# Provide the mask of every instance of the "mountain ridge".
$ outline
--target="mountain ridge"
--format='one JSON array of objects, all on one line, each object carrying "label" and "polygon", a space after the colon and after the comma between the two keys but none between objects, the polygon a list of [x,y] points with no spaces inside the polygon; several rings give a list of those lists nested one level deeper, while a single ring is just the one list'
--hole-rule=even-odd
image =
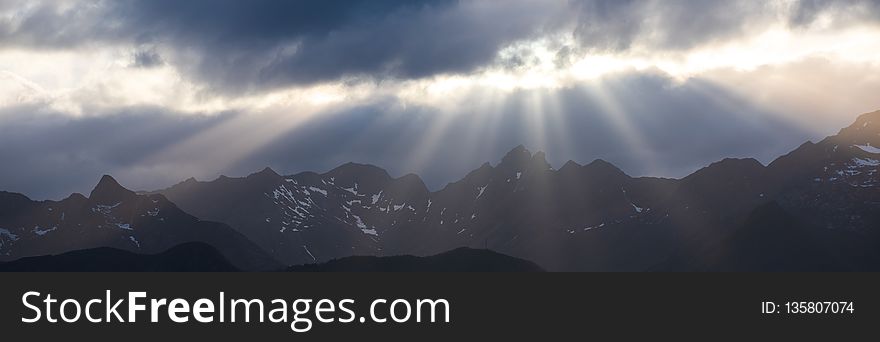
[{"label": "mountain ridge", "polygon": [[[225,189],[216,181],[199,183],[198,189],[171,187],[158,191],[197,216],[227,223],[291,264],[320,260],[329,260],[350,255],[389,255],[398,254],[429,255],[463,246],[489,248],[537,262],[547,269],[603,270],[612,269],[637,270],[649,268],[649,260],[666,254],[681,244],[701,244],[720,239],[746,221],[751,210],[774,200],[796,215],[807,215],[817,208],[807,200],[812,186],[818,172],[841,172],[852,180],[863,176],[862,182],[876,182],[876,170],[862,164],[863,172],[852,168],[853,154],[868,158],[854,147],[834,148],[827,146],[833,140],[860,142],[843,135],[855,130],[864,134],[880,111],[860,116],[856,123],[820,143],[807,143],[765,165],[753,158],[724,158],[681,178],[631,177],[609,162],[597,158],[584,166],[569,160],[557,171],[547,162],[543,151],[532,152],[520,144],[505,154],[497,164],[486,163],[434,192],[426,187],[416,174],[393,179],[385,170],[375,165],[347,163],[324,173],[305,172],[277,177],[274,182],[241,187],[250,190],[246,200],[232,195],[241,190]],[[874,219],[855,225],[843,222],[844,215],[870,212],[871,207],[846,208],[843,198],[854,192],[846,189],[835,192],[842,198],[829,204],[827,219],[832,225],[864,232]],[[192,198],[211,198],[222,204],[228,201],[243,204],[208,208]],[[609,245],[630,253],[645,254],[645,258],[609,256]],[[612,227],[631,233],[602,232]],[[561,251],[550,251],[552,245]],[[604,258],[607,264],[594,260]]]},{"label": "mountain ridge", "polygon": [[[733,246],[752,240],[729,238],[737,234],[761,234],[753,228],[786,216],[797,217],[797,229],[841,232],[821,250],[840,245],[853,247],[833,267],[869,268],[874,264],[857,259],[874,260],[873,248],[880,245],[880,178],[878,174],[880,147],[880,111],[862,115],[851,125],[817,143],[808,142],[765,165],[752,158],[724,158],[681,178],[633,177],[607,161],[598,158],[583,166],[570,160],[557,170],[547,163],[544,152],[532,152],[520,144],[512,149],[494,166],[487,162],[437,191],[430,191],[418,175],[408,174],[394,179],[386,170],[371,164],[346,163],[321,174],[309,171],[283,176],[268,167],[244,177],[221,177],[204,182],[191,178],[160,191],[133,193],[108,176],[103,176],[89,197],[72,195],[64,200],[99,216],[86,223],[100,228],[109,222],[124,232],[138,225],[130,219],[120,220],[117,214],[153,216],[151,208],[132,206],[133,202],[148,200],[181,211],[182,225],[208,225],[219,222],[275,259],[289,265],[319,263],[355,255],[384,257],[398,255],[429,256],[463,247],[487,249],[537,263],[544,269],[570,271],[639,271],[656,269],[659,262],[685,255],[696,259],[710,256],[703,248],[726,243]],[[41,220],[58,215],[44,212],[54,201],[34,202],[22,196],[0,192],[0,252],[9,253],[9,246],[22,244],[18,237],[53,234]],[[9,220],[20,209],[3,212],[3,208],[35,208],[40,212],[32,222]],[[665,265],[696,266],[678,262]],[[761,251],[770,259],[771,251]]]},{"label": "mountain ridge", "polygon": [[203,221],[183,211],[161,194],[138,194],[122,186],[111,176],[103,175],[88,197],[75,193],[60,201],[34,201],[21,194],[2,192],[0,196],[0,262],[34,256],[50,255],[84,249],[110,247],[126,251],[150,254],[159,253],[173,246],[188,242],[198,242],[210,244],[216,248],[238,268],[249,270],[263,270],[279,267],[280,264],[238,232],[223,223]]}]

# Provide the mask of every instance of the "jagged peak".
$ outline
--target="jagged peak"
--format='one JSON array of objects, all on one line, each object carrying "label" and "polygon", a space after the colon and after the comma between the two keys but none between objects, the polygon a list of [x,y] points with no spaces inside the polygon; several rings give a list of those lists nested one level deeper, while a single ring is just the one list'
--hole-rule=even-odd
[{"label": "jagged peak", "polygon": [[531,152],[522,145],[518,145],[504,155],[501,161],[498,166],[502,168],[515,169],[519,170],[525,167],[528,163],[532,157]]},{"label": "jagged peak", "polygon": [[401,186],[407,189],[413,189],[421,191],[426,193],[429,191],[427,186],[421,178],[421,177],[413,173],[408,173],[408,174],[392,180],[392,185],[397,186]]},{"label": "jagged peak", "polygon": [[542,151],[538,151],[532,156],[530,165],[540,170],[549,170],[553,168],[546,160],[546,154]]},{"label": "jagged peak", "polygon": [[568,172],[579,169],[583,166],[572,160],[568,160],[559,170],[559,172],[566,173],[564,172]]},{"label": "jagged peak", "polygon": [[880,111],[864,114],[858,117],[853,124],[840,130],[837,135],[825,139],[833,144],[854,145],[880,145]]},{"label": "jagged peak", "polygon": [[394,180],[406,182],[411,182],[416,181],[421,182],[421,177],[416,174],[412,173],[408,173]]},{"label": "jagged peak", "polygon": [[713,163],[709,166],[716,165],[716,166],[727,165],[737,165],[755,167],[763,168],[764,166],[762,163],[754,158],[733,158],[729,157]]},{"label": "jagged peak", "polygon": [[379,167],[371,164],[362,164],[360,163],[348,162],[337,167],[321,175],[323,176],[338,177],[349,175],[353,176],[357,175],[376,176],[390,181],[392,178],[385,169]]},{"label": "jagged peak", "polygon": [[156,193],[162,191],[170,191],[184,189],[196,186],[200,183],[195,177],[190,177],[182,181],[177,183],[167,188],[162,190],[152,191],[146,193],[149,194]]},{"label": "jagged peak", "polygon": [[105,185],[116,186],[121,187],[121,185],[111,176],[106,174],[104,175],[103,175],[99,181],[98,186]]},{"label": "jagged peak", "polygon": [[132,191],[127,189],[119,184],[114,178],[109,175],[103,175],[102,177],[96,186],[91,192],[89,198],[90,199],[98,203],[105,204],[110,202],[108,201],[117,201],[125,199],[127,197],[131,197],[137,195]]},{"label": "jagged peak", "polygon": [[62,201],[66,201],[71,200],[82,201],[87,200],[87,197],[80,193],[76,192],[71,194]]},{"label": "jagged peak", "polygon": [[469,178],[480,175],[486,175],[490,174],[490,172],[494,169],[489,162],[484,162],[481,166],[476,169],[473,170],[466,175],[465,178]]},{"label": "jagged peak", "polygon": [[597,170],[609,173],[617,174],[629,177],[628,175],[616,166],[611,163],[606,161],[602,159],[596,159],[584,166],[585,169],[592,170]]},{"label": "jagged peak", "polygon": [[530,151],[522,144],[520,144],[511,149],[506,155],[506,156],[511,155],[523,154],[523,153],[531,155]]},{"label": "jagged peak", "polygon": [[267,166],[262,170],[258,173],[265,173],[270,174],[277,175],[279,174],[272,169],[272,168]]},{"label": "jagged peak", "polygon": [[596,159],[594,160],[585,166],[598,167],[608,167],[617,168],[615,165],[602,159]]},{"label": "jagged peak", "polygon": [[247,176],[248,178],[259,177],[270,177],[274,178],[279,177],[281,176],[271,168],[269,167],[265,167],[265,168],[258,172],[251,174]]},{"label": "jagged peak", "polygon": [[684,178],[687,179],[691,179],[705,177],[711,175],[713,176],[720,172],[731,172],[740,175],[745,175],[749,172],[755,173],[764,171],[766,167],[756,159],[752,158],[725,158],[720,161],[715,162],[701,169]]},{"label": "jagged peak", "polygon": [[880,126],[880,110],[876,111],[859,115],[853,125],[856,126],[860,125],[864,127],[868,124],[867,126],[876,125]]}]

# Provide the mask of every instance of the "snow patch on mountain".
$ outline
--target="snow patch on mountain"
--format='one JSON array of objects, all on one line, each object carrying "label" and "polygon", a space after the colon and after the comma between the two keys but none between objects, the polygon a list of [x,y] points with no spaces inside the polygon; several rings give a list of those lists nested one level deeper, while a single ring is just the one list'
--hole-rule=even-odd
[{"label": "snow patch on mountain", "polygon": [[582,230],[584,231],[588,231],[604,227],[605,225],[605,223],[600,223],[602,224],[587,227]]},{"label": "snow patch on mountain", "polygon": [[57,229],[57,226],[54,226],[48,229],[44,229],[39,226],[35,226],[33,229],[33,233],[37,235],[42,236]]},{"label": "snow patch on mountain", "polygon": [[17,235],[6,229],[2,228],[0,228],[0,236],[5,236],[9,239],[13,241],[17,241],[19,239],[18,235]]},{"label": "snow patch on mountain", "polygon": [[877,159],[865,158],[857,158],[857,157],[852,159],[854,166],[863,167],[869,167],[880,166],[880,161],[876,160]]},{"label": "snow patch on mountain", "polygon": [[104,215],[108,215],[113,211],[111,210],[121,205],[121,201],[117,203],[112,205],[106,205],[98,204],[93,208],[91,210],[96,213],[100,213]]},{"label": "snow patch on mountain", "polygon": [[630,203],[633,208],[634,209],[636,213],[641,213],[645,210],[644,209],[640,207],[633,203]]},{"label": "snow patch on mountain", "polygon": [[484,193],[488,185],[484,185],[486,186],[478,187],[479,192],[476,198],[480,198]]},{"label": "snow patch on mountain", "polygon": [[863,151],[874,154],[880,154],[880,148],[869,145],[871,144],[868,144],[864,145],[853,145],[856,147],[862,150]]},{"label": "snow patch on mountain", "polygon": [[319,188],[313,187],[310,186],[309,189],[310,190],[320,193],[325,196],[329,195],[327,194],[329,193],[325,190]]},{"label": "snow patch on mountain", "polygon": [[354,187],[346,188],[342,188],[343,190],[348,192],[356,196],[358,195],[357,188],[357,183],[355,183]]},{"label": "snow patch on mountain", "polygon": [[304,245],[302,246],[308,255],[315,261],[317,261],[317,260],[313,254],[310,251],[307,246]]}]

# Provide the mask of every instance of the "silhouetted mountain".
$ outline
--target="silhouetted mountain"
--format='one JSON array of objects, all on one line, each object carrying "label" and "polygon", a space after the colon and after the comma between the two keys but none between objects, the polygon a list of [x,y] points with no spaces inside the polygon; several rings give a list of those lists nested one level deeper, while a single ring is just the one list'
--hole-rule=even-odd
[{"label": "silhouetted mountain", "polygon": [[629,176],[610,163],[598,159],[584,166],[571,161],[554,171],[541,152],[532,153],[522,146],[514,147],[496,166],[487,163],[436,192],[430,192],[416,175],[395,179],[376,166],[347,164],[322,175],[308,172],[284,177],[268,171],[237,179],[222,177],[209,183],[189,180],[161,192],[183,208],[201,218],[226,222],[279,259],[291,264],[319,262],[352,255],[430,255],[464,246],[489,249],[533,261],[551,270],[600,270],[633,271],[652,269],[675,254],[700,255],[704,246],[714,246],[747,226],[757,226],[752,211],[774,201],[782,210],[818,228],[852,230],[873,242],[879,217],[880,192],[876,191],[880,124],[880,112],[862,115],[853,125],[817,144],[809,143],[765,166],[753,159],[727,159],[714,163],[680,180]]},{"label": "silhouetted mountain", "polygon": [[[487,249],[535,262],[548,270],[614,271],[673,270],[859,270],[877,268],[880,239],[880,197],[878,173],[880,161],[880,111],[860,116],[854,124],[816,144],[808,142],[766,166],[753,159],[723,159],[680,179],[631,177],[610,163],[599,159],[583,166],[571,160],[555,171],[541,152],[533,153],[519,145],[494,164],[486,163],[438,191],[429,191],[418,175],[392,176],[376,166],[349,163],[322,174],[308,172],[283,176],[268,168],[243,178],[220,177],[207,183],[191,179],[152,194],[136,195],[105,175],[88,198],[77,194],[59,202],[34,202],[19,194],[0,193],[0,252],[5,259],[105,246],[152,254],[186,241],[202,241],[217,247],[234,265],[246,269],[265,269],[273,258],[289,265],[320,263],[350,256],[429,256],[462,247]],[[165,196],[190,214],[176,208]],[[228,225],[200,221],[194,217]]]},{"label": "silhouetted mountain", "polygon": [[106,247],[74,251],[56,255],[28,257],[5,263],[0,263],[0,272],[229,272],[238,270],[231,263],[212,246],[202,243],[190,242],[173,247],[166,251],[156,254],[144,255],[118,249]]},{"label": "silhouetted mountain", "polygon": [[856,231],[873,237],[879,235],[880,219],[880,190],[880,176],[878,172],[880,161],[880,131],[880,111],[861,115],[853,125],[841,130],[839,134],[824,139],[818,143],[806,143],[787,155],[779,158],[768,166],[773,184],[777,187],[778,201],[783,207],[797,217],[821,227]]},{"label": "silhouetted mountain", "polygon": [[320,264],[309,264],[290,267],[287,271],[300,272],[543,272],[544,270],[532,262],[508,256],[487,250],[481,250],[466,248],[459,248],[451,251],[428,257],[400,256],[377,257],[373,256],[356,256],[333,260]]},{"label": "silhouetted mountain", "polygon": [[215,247],[237,267],[247,270],[274,269],[280,267],[279,263],[239,233],[222,223],[202,221],[184,212],[160,194],[139,195],[121,186],[111,176],[103,176],[88,198],[77,193],[61,201],[33,201],[20,194],[0,192],[0,261],[8,261],[24,257],[59,254],[70,251],[103,247],[109,247],[142,254],[154,254],[186,242],[203,242]]}]

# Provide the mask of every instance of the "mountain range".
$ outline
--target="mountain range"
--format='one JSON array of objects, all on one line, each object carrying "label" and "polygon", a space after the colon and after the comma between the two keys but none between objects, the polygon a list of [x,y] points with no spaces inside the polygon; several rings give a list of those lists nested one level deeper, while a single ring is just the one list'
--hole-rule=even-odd
[{"label": "mountain range", "polygon": [[754,159],[723,159],[680,179],[630,176],[606,161],[596,160],[585,165],[570,161],[555,170],[540,152],[533,153],[519,145],[494,165],[487,163],[438,191],[430,191],[418,176],[411,174],[396,178],[376,166],[348,163],[325,173],[306,172],[283,176],[268,168],[242,178],[223,177],[205,182],[189,179],[164,190],[140,193],[131,192],[106,175],[88,197],[75,194],[61,201],[33,201],[20,194],[0,193],[0,261],[98,247],[111,247],[136,253],[158,253],[186,241],[210,244],[239,269],[264,270],[286,265],[315,264],[352,256],[430,256],[463,247],[486,249],[531,261],[550,271],[835,270],[880,270],[880,111],[862,115],[852,125],[817,143],[808,142],[765,166]]}]

